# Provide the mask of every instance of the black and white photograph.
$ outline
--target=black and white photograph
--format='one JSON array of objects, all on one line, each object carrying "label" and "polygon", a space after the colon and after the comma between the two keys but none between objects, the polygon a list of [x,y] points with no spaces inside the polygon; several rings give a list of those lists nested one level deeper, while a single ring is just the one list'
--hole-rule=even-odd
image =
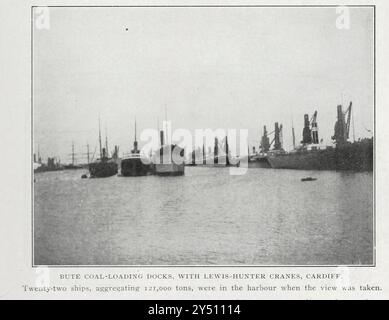
[{"label": "black and white photograph", "polygon": [[31,8],[31,229],[33,266],[237,266],[375,266],[375,108],[376,100],[375,27],[375,6],[346,6],[199,6],[37,6]]}]

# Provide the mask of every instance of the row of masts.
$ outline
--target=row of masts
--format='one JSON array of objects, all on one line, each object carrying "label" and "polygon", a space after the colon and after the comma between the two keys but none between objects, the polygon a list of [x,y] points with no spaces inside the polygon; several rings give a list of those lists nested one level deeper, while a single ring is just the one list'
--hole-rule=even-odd
[{"label": "row of masts", "polygon": [[[350,134],[352,102],[344,113],[340,104],[338,107],[337,121],[335,127],[335,133],[332,137],[336,144],[345,143],[348,139]],[[266,126],[263,127],[263,133],[260,144],[260,150],[265,153],[267,153],[273,145],[273,150],[283,150],[283,138],[282,134],[283,126],[276,121],[274,130],[268,134]],[[303,138],[301,142],[302,145],[309,144],[318,144],[319,140],[317,120],[317,112],[316,110],[310,120],[308,114],[304,114],[304,126],[302,134]],[[99,141],[100,159],[107,159],[109,156],[107,127],[105,129],[105,147],[102,146],[101,123],[99,116]],[[133,148],[131,151],[132,154],[139,154],[137,135],[137,123],[135,117],[134,126],[134,141]],[[158,131],[160,134],[160,144],[163,146],[168,143],[167,128],[164,130],[160,130],[158,121]],[[74,142],[72,140],[71,164],[74,166],[76,164]],[[94,159],[94,154],[91,160],[90,153],[90,147],[87,142],[87,152],[82,154],[87,156],[87,162],[88,164]],[[292,137],[293,149],[296,149],[296,141],[294,125],[292,119]],[[214,152],[214,156],[218,157],[218,150],[219,146],[217,137],[215,139]],[[40,163],[41,159],[38,145],[38,161],[34,154],[34,162]],[[353,138],[355,142],[354,121],[354,117],[352,117],[353,131]],[[205,155],[205,143],[203,143],[202,150],[203,155]],[[226,139],[226,152],[228,155],[228,147],[227,136]],[[118,148],[116,145],[114,154],[118,156]],[[269,136],[273,134],[274,132],[274,138],[270,141]],[[167,111],[165,107],[165,112],[166,124],[167,122]]]},{"label": "row of masts", "polygon": [[[105,148],[102,147],[101,130],[101,125],[100,116],[99,118],[99,145],[100,155],[100,159],[108,158],[109,153],[108,144],[108,139],[107,126],[105,132],[106,133],[105,138]],[[88,162],[89,164],[89,159]]]}]

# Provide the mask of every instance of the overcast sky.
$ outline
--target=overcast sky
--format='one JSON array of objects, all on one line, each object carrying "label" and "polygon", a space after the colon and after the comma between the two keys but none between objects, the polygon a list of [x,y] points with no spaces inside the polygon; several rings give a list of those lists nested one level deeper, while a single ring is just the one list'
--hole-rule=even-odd
[{"label": "overcast sky", "polygon": [[185,128],[191,130],[198,128],[243,128],[249,130],[250,145],[258,145],[263,124],[272,132],[275,121],[283,123],[285,148],[290,149],[292,144],[291,125],[293,120],[296,133],[296,141],[301,140],[304,113],[312,114],[318,110],[319,137],[329,144],[336,118],[336,106],[343,101],[345,109],[353,100],[355,131],[356,138],[370,136],[366,129],[373,129],[374,85],[374,32],[373,8],[350,8],[350,28],[341,30],[336,27],[336,8],[220,8],[50,8],[50,30],[34,30],[33,53],[34,59],[33,90],[34,122],[34,148],[37,153],[38,144],[42,156],[59,156],[62,162],[69,162],[72,140],[77,153],[85,153],[87,141],[93,151],[98,142],[98,117],[100,113],[103,134],[107,125],[110,146],[120,145],[120,153],[129,151],[133,143],[134,119],[136,115],[139,130],[157,127],[157,118],[164,119],[166,106],[174,128]]}]

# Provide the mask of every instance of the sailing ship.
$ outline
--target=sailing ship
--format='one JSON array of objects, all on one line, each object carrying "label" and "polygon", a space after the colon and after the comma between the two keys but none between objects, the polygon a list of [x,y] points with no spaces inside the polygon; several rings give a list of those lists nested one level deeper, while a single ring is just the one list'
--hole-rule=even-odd
[{"label": "sailing ship", "polygon": [[109,158],[108,151],[108,139],[106,134],[106,145],[104,149],[102,146],[101,137],[100,118],[99,121],[99,140],[100,154],[100,158],[93,162],[89,163],[90,178],[94,178],[109,177],[118,174],[118,165],[115,158]]},{"label": "sailing ship", "polygon": [[136,120],[135,122],[135,137],[134,141],[133,148],[129,157],[122,159],[120,167],[121,175],[124,176],[144,176],[152,174],[152,166],[149,160],[142,157],[138,148],[137,136],[136,127]]},{"label": "sailing ship", "polygon": [[72,152],[71,154],[72,158],[72,162],[69,164],[64,165],[63,168],[66,170],[77,169],[81,169],[82,167],[81,165],[77,165],[75,161],[74,142],[73,141],[72,144]]}]

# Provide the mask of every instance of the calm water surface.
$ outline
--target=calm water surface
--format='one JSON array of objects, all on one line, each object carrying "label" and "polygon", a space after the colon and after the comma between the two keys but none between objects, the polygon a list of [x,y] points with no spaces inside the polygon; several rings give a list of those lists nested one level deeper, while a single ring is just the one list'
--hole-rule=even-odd
[{"label": "calm water surface", "polygon": [[[186,167],[186,176],[178,177],[114,177],[98,179],[81,179],[84,170],[70,170],[35,174],[34,193],[34,263],[40,265],[230,265],[244,265],[373,264],[373,173],[318,172],[264,169],[250,169],[246,175],[238,176],[229,175],[229,168],[206,168]],[[318,181],[300,182],[301,177],[315,176]]]}]

